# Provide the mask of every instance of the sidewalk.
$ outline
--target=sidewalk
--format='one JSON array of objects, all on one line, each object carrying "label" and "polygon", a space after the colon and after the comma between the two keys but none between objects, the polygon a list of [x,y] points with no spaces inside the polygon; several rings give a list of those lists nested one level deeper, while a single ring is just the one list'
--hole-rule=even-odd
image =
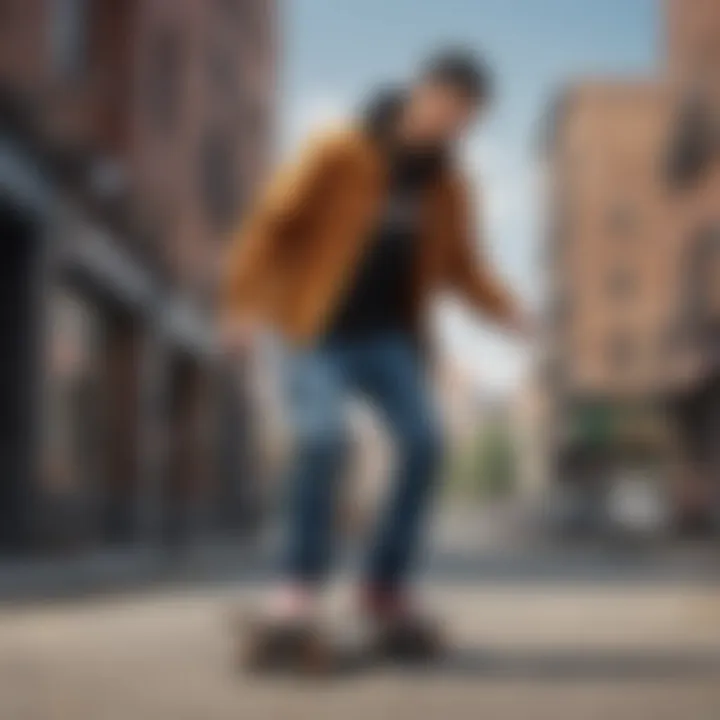
[{"label": "sidewalk", "polygon": [[[235,671],[232,660],[235,636],[229,633],[228,610],[240,601],[253,602],[264,587],[241,587],[185,593],[165,592],[80,603],[0,609],[0,717],[15,720],[125,720],[129,718],[238,720],[309,720],[313,718],[451,720],[554,720],[604,718],[619,720],[667,719],[716,720],[720,706],[720,597],[717,591],[668,587],[642,588],[606,587],[601,583],[591,587],[540,585],[519,593],[516,588],[432,585],[426,589],[447,620],[452,646],[446,658],[437,664],[409,669],[380,665],[327,682],[260,679]],[[347,608],[341,585],[334,599]]]},{"label": "sidewalk", "polygon": [[246,540],[207,540],[181,552],[168,549],[137,546],[125,549],[96,551],[72,557],[28,558],[0,561],[0,603],[78,597],[99,594],[125,592],[160,586],[231,582],[250,576],[256,577],[267,573],[269,564],[267,547],[259,547]]},{"label": "sidewalk", "polygon": [[[586,585],[601,582],[605,585],[656,585],[669,583],[704,586],[720,584],[720,549],[712,546],[674,545],[627,548],[598,545],[557,544],[526,530],[522,518],[494,508],[444,510],[437,518],[422,566],[422,576],[449,583],[470,583],[487,586],[497,584],[529,587],[543,583]],[[180,553],[161,548],[137,547],[73,557],[0,561],[0,603],[89,596],[163,587],[205,586],[267,581],[272,575],[280,534],[270,527],[260,539],[206,540]],[[365,545],[360,537],[342,543],[338,561],[340,575],[349,575],[358,568]]]}]

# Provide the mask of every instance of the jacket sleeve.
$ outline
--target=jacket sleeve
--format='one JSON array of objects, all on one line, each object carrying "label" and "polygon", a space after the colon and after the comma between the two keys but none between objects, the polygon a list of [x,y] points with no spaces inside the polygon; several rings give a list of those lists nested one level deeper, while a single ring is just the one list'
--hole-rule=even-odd
[{"label": "jacket sleeve", "polygon": [[478,231],[478,223],[473,220],[477,211],[470,199],[470,190],[467,184],[458,182],[453,191],[453,221],[452,235],[449,245],[449,253],[447,270],[449,283],[456,290],[475,308],[501,325],[506,325],[518,316],[518,306],[512,294],[491,266],[484,250],[482,230]]},{"label": "jacket sleeve", "polygon": [[[324,190],[332,180],[332,173],[339,157],[339,144],[330,137],[319,137],[309,142],[299,159],[278,171],[249,212],[232,239],[222,282],[221,298],[222,312],[226,315],[261,315],[265,300],[273,286],[273,265],[284,262],[288,243],[302,242],[302,233],[298,232],[307,218],[311,217]],[[294,247],[293,252],[303,250]]]}]

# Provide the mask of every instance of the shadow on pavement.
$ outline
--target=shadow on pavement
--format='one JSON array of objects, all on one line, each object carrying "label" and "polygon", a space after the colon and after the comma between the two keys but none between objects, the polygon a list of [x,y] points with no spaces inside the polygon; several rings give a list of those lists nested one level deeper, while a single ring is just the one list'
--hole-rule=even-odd
[{"label": "shadow on pavement", "polygon": [[573,650],[517,650],[502,652],[478,648],[466,648],[453,652],[451,656],[437,664],[412,667],[412,672],[463,678],[472,677],[478,680],[573,681],[599,680],[614,681],[628,681],[671,680],[683,678],[701,678],[715,677],[720,683],[720,651],[682,651],[662,652],[655,650],[634,651],[596,650],[591,651]]}]

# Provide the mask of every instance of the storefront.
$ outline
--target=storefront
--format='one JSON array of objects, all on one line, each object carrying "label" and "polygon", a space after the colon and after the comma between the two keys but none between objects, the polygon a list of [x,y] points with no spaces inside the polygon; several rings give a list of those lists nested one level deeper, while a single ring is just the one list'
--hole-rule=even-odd
[{"label": "storefront", "polygon": [[36,472],[38,398],[37,394],[41,373],[40,355],[42,339],[39,324],[42,313],[42,277],[45,242],[43,221],[48,209],[47,194],[34,167],[23,162],[7,141],[0,137],[0,238],[3,254],[0,270],[0,342],[3,348],[0,365],[0,551],[15,551],[27,546],[33,533],[35,486],[26,480]]},{"label": "storefront", "polygon": [[55,193],[29,153],[7,141],[0,141],[0,231],[3,247],[0,320],[3,349],[0,373],[0,514],[0,546],[11,552],[28,549],[61,551],[138,538],[142,469],[138,439],[147,418],[142,412],[145,339],[151,332],[155,294],[150,276],[123,254],[119,244],[94,226]]},{"label": "storefront", "polygon": [[3,345],[0,391],[0,553],[29,549],[64,553],[133,545],[182,547],[198,537],[235,528],[246,516],[241,506],[248,498],[237,487],[251,483],[243,469],[245,424],[237,423],[237,399],[220,370],[210,321],[183,291],[172,292],[127,250],[122,239],[38,180],[48,175],[32,171],[32,161],[18,151],[6,152],[0,141],[0,231],[4,253],[0,271],[0,334]]}]

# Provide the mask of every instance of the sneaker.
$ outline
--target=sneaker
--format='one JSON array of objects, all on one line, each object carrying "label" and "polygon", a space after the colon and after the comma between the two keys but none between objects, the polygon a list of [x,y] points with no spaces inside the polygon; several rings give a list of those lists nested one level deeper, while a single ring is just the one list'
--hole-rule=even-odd
[{"label": "sneaker", "polygon": [[336,653],[319,623],[308,619],[285,619],[257,614],[237,624],[235,630],[237,634],[236,659],[237,666],[244,671],[259,673],[285,673],[315,676],[327,675],[333,671],[337,665]]},{"label": "sneaker", "polygon": [[404,662],[420,662],[436,660],[443,655],[446,644],[445,635],[440,623],[436,619],[418,611],[403,593],[371,592],[365,594],[361,601],[361,610],[370,628],[372,649],[374,653],[382,658]]}]

